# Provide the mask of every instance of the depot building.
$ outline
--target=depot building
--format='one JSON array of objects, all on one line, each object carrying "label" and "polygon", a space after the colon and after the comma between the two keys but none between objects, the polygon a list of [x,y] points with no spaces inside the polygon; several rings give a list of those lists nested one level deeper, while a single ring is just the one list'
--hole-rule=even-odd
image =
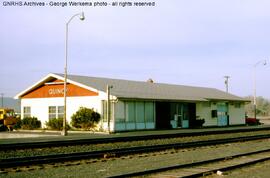
[{"label": "depot building", "polygon": [[[81,107],[93,108],[96,111],[101,114],[101,120],[98,126],[103,130],[109,130],[113,132],[133,130],[162,129],[185,128],[195,128],[198,120],[204,120],[202,127],[242,125],[245,124],[245,112],[244,107],[247,100],[242,98],[213,88],[197,87],[178,85],[156,83],[151,80],[145,82],[115,79],[91,77],[86,76],[68,75],[67,80],[67,121],[71,122],[71,116]],[[59,118],[63,117],[64,111],[64,101],[63,97],[64,89],[64,75],[52,73],[46,76],[36,83],[25,90],[16,95],[15,98],[21,100],[21,108],[22,118],[27,117],[36,117],[42,122],[42,126],[45,127],[45,122],[52,118]],[[109,97],[107,87],[111,85]],[[108,108],[107,106],[108,100],[110,103]],[[110,114],[107,116],[108,109]]]}]

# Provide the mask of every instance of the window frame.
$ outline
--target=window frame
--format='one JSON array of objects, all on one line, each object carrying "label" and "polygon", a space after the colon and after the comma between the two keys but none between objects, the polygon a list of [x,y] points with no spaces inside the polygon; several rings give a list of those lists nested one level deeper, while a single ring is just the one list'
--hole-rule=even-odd
[{"label": "window frame", "polygon": [[23,109],[23,118],[31,117],[31,106],[24,106]]},{"label": "window frame", "polygon": [[[49,121],[51,119],[56,119],[54,118],[58,119],[62,118],[63,120],[64,114],[64,106],[48,106],[48,117]],[[63,110],[62,111],[62,112],[59,111]]]}]

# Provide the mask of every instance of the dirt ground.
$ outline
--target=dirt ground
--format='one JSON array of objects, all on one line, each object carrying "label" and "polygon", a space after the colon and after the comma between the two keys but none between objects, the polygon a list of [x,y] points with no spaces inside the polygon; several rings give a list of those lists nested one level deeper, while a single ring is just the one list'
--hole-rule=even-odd
[{"label": "dirt ground", "polygon": [[222,177],[227,178],[235,178],[233,177],[242,178],[269,178],[270,172],[270,161],[266,161],[262,163],[260,163],[246,167],[234,170],[229,172],[225,172],[222,176],[214,174],[215,175],[208,176],[205,178],[218,178]]},{"label": "dirt ground", "polygon": [[270,125],[270,117],[260,117],[258,118],[262,124],[266,125]]}]

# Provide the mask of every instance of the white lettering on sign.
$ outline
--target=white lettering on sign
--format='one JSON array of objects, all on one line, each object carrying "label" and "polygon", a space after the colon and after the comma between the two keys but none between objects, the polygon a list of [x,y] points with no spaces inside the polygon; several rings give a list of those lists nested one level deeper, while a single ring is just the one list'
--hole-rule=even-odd
[{"label": "white lettering on sign", "polygon": [[[64,94],[64,88],[59,88],[61,89],[49,89],[48,91],[49,95],[53,95]],[[68,92],[68,89],[67,90]]]}]

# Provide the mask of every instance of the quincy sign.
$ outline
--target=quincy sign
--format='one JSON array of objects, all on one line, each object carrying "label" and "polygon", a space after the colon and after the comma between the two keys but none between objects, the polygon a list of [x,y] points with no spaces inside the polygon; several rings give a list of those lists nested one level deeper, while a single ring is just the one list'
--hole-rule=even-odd
[{"label": "quincy sign", "polygon": [[[64,94],[64,88],[51,88],[49,89],[48,90],[48,94],[51,95],[55,95]],[[67,87],[67,91],[68,93],[68,89]]]}]

